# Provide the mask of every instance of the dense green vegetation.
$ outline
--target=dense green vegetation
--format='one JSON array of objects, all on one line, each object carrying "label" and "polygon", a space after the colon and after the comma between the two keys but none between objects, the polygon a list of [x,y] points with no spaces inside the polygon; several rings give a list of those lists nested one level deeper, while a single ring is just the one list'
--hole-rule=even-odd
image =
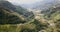
[{"label": "dense green vegetation", "polygon": [[0,7],[0,24],[17,24],[27,22],[25,21],[23,16],[10,10],[5,8]]},{"label": "dense green vegetation", "polygon": [[[20,7],[16,7],[17,9],[16,10],[18,11],[15,11],[6,7],[0,7],[0,32],[60,32],[60,16],[59,18],[60,14],[60,7],[52,8],[51,10],[50,8],[47,10],[42,12],[44,12],[43,15],[44,13],[43,17],[43,19],[40,15],[41,19],[37,19],[33,18],[35,17],[31,11],[31,13],[24,9],[25,8]],[[26,15],[22,13],[24,13],[29,13]],[[46,21],[41,21],[44,19]],[[19,11],[20,9],[20,13]],[[19,8],[19,9],[18,10],[18,8]],[[23,10],[23,11],[22,12],[22,10]],[[47,12],[46,13],[46,11],[47,11]]]},{"label": "dense green vegetation", "polygon": [[[52,27],[50,27],[48,28],[49,30],[47,30],[51,32],[52,31],[52,32],[60,32],[60,24],[59,24],[60,23],[60,17],[59,16],[60,16],[60,9],[59,9],[60,7],[54,8],[53,9],[50,9],[45,11],[50,11],[50,13],[46,12],[46,14],[45,14],[45,19],[47,19],[49,23],[51,22],[52,25]],[[52,24],[53,22],[54,24]],[[53,28],[52,27],[53,27]],[[53,29],[53,30],[52,29]]]}]

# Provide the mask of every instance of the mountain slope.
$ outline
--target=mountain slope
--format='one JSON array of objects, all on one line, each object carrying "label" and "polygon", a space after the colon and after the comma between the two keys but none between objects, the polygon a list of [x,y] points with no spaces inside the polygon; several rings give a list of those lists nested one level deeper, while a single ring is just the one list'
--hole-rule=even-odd
[{"label": "mountain slope", "polygon": [[24,17],[21,17],[23,16],[17,13],[12,11],[12,10],[2,7],[0,7],[0,24],[15,24],[24,23],[25,22]]},{"label": "mountain slope", "polygon": [[16,9],[14,5],[7,1],[0,1],[0,8],[1,6],[4,7],[8,8],[14,11],[16,11]]},{"label": "mountain slope", "polygon": [[[25,23],[26,21],[23,15],[19,14],[20,13],[17,13],[22,11],[17,11],[15,6],[9,2],[7,1],[0,1],[0,24],[14,24]],[[23,9],[22,7],[20,10]]]},{"label": "mountain slope", "polygon": [[1,7],[5,7],[13,11],[23,15],[26,16],[28,16],[28,13],[31,14],[31,12],[28,12],[28,10],[24,8],[23,8],[20,6],[18,6],[14,5],[7,1],[0,1],[0,7],[3,6]]},{"label": "mountain slope", "polygon": [[26,17],[32,16],[31,17],[33,16],[33,12],[29,12],[26,8],[22,8],[21,6],[16,6],[16,9],[18,13],[25,16]]}]

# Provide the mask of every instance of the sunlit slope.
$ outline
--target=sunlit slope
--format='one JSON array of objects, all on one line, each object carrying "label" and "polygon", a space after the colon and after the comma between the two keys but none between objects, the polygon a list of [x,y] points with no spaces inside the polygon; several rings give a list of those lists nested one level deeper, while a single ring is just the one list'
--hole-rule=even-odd
[{"label": "sunlit slope", "polygon": [[[57,8],[54,8],[44,11],[45,13],[44,12],[45,16],[45,20],[46,19],[48,24],[50,24],[47,26],[49,27],[44,30],[41,31],[45,31],[48,32],[48,31],[52,32],[50,31],[55,32],[60,32],[60,27],[59,29],[60,25],[59,22],[60,24],[60,7],[55,7]],[[46,13],[46,11],[47,11],[47,12]],[[53,29],[53,30],[52,31],[52,29]]]}]

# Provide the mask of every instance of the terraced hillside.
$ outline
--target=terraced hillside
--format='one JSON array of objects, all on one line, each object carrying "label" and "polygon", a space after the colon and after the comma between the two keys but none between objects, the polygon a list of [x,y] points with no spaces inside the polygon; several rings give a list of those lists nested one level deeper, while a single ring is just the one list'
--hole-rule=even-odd
[{"label": "terraced hillside", "polygon": [[[36,19],[35,19],[35,14],[33,15],[32,11],[28,16],[24,14],[23,16],[23,13],[25,13],[24,11],[27,11],[27,10],[24,10],[22,11],[23,8],[19,7],[19,9],[18,9],[18,7],[16,7],[17,8],[17,10],[20,10],[20,12],[18,13],[17,11],[15,11],[7,7],[4,7],[4,6],[0,6],[0,32],[60,32],[60,7],[52,8],[52,9],[48,9],[49,10],[43,11],[44,12],[43,15],[37,15],[37,16],[41,16]],[[26,18],[25,16],[27,16]],[[39,13],[36,13],[39,14]],[[2,2],[1,2],[2,3]],[[1,5],[1,4],[0,5]],[[8,5],[9,6],[9,5]],[[22,11],[22,12],[21,11]],[[46,12],[47,11],[47,12]],[[21,13],[20,12],[21,12]],[[22,13],[22,14],[21,13]],[[27,14],[27,13],[26,13]],[[32,14],[31,14],[32,13]],[[41,13],[40,13],[41,14]],[[24,16],[25,15],[25,16]],[[38,19],[39,18],[39,19]]]}]

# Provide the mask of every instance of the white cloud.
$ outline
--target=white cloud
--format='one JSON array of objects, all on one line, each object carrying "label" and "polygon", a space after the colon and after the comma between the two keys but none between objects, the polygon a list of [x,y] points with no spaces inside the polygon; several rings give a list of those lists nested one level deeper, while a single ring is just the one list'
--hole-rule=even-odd
[{"label": "white cloud", "polygon": [[14,3],[23,4],[31,4],[38,1],[43,1],[41,0],[7,0]]}]

